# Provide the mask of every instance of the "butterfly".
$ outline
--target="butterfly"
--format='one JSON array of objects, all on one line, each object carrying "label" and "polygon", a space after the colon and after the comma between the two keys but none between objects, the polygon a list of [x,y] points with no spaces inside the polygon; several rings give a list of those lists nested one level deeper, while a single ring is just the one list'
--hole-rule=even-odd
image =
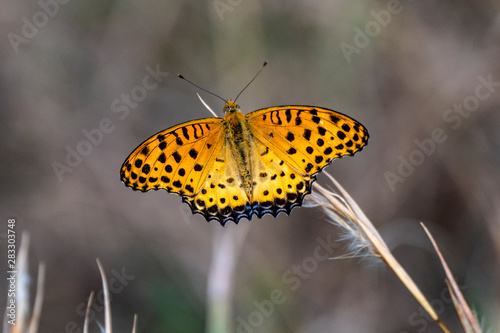
[{"label": "butterfly", "polygon": [[268,107],[243,115],[236,101],[227,100],[224,108],[225,118],[206,118],[186,122],[162,131],[145,140],[131,153],[122,165],[120,175],[124,184],[134,190],[145,191],[162,189],[179,194],[194,214],[202,214],[207,221],[217,220],[224,226],[229,220],[237,223],[243,218],[251,219],[254,214],[260,218],[267,213],[276,217],[281,211],[289,215],[293,208],[301,205],[305,196],[310,193],[317,174],[335,159],[347,155],[353,155],[367,144],[369,134],[365,127],[355,120],[341,113],[323,107],[291,105]]}]

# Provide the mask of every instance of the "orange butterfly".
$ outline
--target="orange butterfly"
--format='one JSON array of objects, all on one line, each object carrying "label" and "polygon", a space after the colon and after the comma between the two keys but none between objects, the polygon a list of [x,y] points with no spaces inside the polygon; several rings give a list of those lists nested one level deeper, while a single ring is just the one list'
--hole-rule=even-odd
[{"label": "orange butterfly", "polygon": [[262,109],[243,115],[239,106],[233,100],[227,100],[224,110],[225,118],[207,118],[186,122],[157,133],[139,145],[122,164],[120,175],[125,185],[135,190],[145,191],[162,189],[181,195],[183,202],[189,205],[193,213],[203,215],[207,221],[216,220],[223,225],[228,221],[238,222],[241,218],[251,219],[253,214],[261,217],[267,213],[276,217],[281,211],[289,215],[294,207],[301,205],[304,197],[310,193],[317,174],[335,159],[347,155],[353,155],[367,144],[369,136],[365,127],[350,117],[329,109],[312,106],[277,106]]}]

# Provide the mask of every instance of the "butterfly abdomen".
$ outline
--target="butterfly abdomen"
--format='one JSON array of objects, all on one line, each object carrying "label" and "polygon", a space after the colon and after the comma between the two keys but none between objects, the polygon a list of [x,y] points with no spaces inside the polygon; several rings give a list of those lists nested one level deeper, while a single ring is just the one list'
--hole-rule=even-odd
[{"label": "butterfly abdomen", "polygon": [[252,185],[251,170],[249,169],[250,147],[250,132],[247,126],[246,119],[240,111],[231,111],[226,113],[224,121],[224,125],[226,128],[226,138],[231,156],[235,160],[239,174],[241,178],[241,182],[240,186],[244,188],[245,192],[249,198],[251,197]]}]

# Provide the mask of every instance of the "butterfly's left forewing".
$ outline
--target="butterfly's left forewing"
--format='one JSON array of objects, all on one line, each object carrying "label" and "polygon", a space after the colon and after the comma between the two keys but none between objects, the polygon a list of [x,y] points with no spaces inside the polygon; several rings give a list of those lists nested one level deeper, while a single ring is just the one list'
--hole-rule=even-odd
[{"label": "butterfly's left forewing", "polygon": [[223,138],[222,123],[222,118],[205,118],[184,123],[155,134],[137,147],[124,162],[121,169],[121,180],[128,186],[136,190],[144,191],[162,189],[182,195],[190,196],[198,193],[203,185],[211,166],[215,161],[221,147],[220,143]]}]

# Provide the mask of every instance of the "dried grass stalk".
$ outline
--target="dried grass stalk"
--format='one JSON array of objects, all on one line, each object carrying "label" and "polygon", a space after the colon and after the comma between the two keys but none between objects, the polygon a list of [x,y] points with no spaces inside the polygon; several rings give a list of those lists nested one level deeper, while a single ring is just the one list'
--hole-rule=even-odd
[{"label": "dried grass stalk", "polygon": [[455,280],[448,266],[433,237],[429,231],[422,222],[421,224],[428,236],[431,241],[445,271],[447,278],[446,282],[449,290],[456,310],[458,314],[463,327],[466,333],[481,333],[482,330],[478,322],[476,317],[473,313],[468,305]]},{"label": "dried grass stalk", "polygon": [[309,206],[315,205],[321,207],[332,220],[345,230],[347,237],[354,241],[355,253],[366,251],[381,259],[395,272],[398,277],[430,316],[433,320],[437,322],[443,331],[449,333],[449,331],[441,321],[429,302],[412,279],[391,253],[388,247],[378,232],[370,221],[351,197],[332,176],[324,172],[330,179],[334,185],[335,191],[328,190],[316,183],[313,185],[315,190],[309,199]]}]

